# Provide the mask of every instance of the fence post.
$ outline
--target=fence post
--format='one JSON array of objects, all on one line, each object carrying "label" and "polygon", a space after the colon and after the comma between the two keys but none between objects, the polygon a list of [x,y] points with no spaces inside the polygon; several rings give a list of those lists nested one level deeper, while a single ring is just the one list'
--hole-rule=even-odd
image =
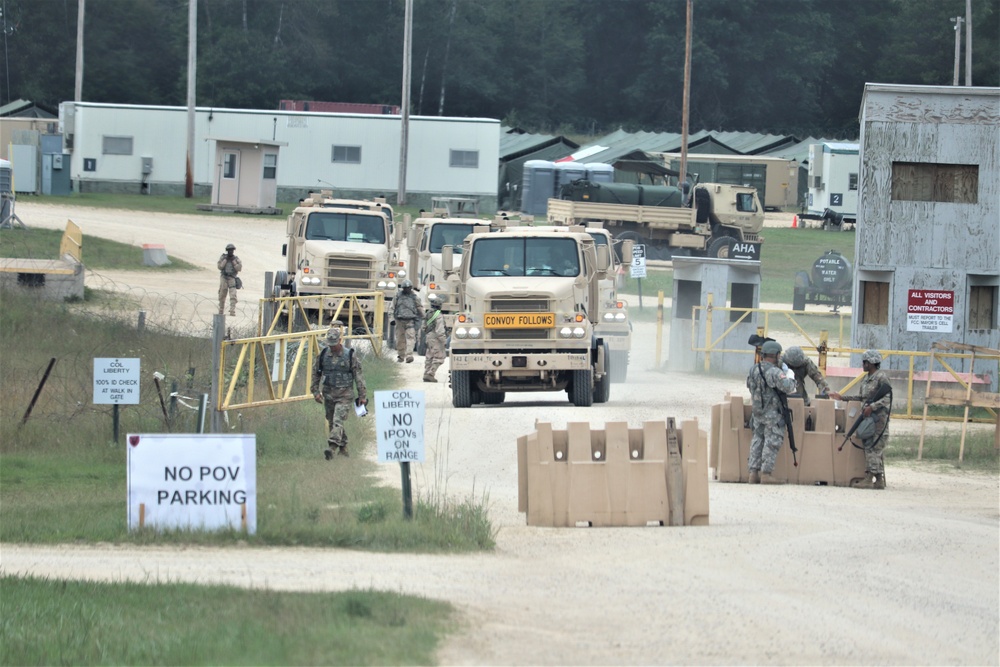
[{"label": "fence post", "polygon": [[213,329],[212,348],[213,370],[211,384],[211,401],[212,405],[210,426],[209,433],[222,433],[222,415],[219,403],[219,396],[221,392],[221,349],[223,340],[225,316],[217,313],[213,317]]}]

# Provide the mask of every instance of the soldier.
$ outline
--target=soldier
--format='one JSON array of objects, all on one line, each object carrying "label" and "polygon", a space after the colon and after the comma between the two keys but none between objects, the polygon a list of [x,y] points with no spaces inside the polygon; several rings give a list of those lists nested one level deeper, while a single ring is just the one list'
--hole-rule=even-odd
[{"label": "soldier", "polygon": [[807,375],[815,382],[820,396],[825,398],[830,393],[830,388],[822,373],[813,361],[806,356],[801,347],[795,346],[789,348],[782,354],[781,361],[792,369],[796,383],[796,394],[802,397],[805,405],[810,405],[810,398],[805,389],[805,379]]},{"label": "soldier", "polygon": [[761,362],[753,366],[749,372],[746,384],[751,393],[753,433],[748,463],[749,483],[775,484],[780,482],[772,476],[777,455],[784,440],[786,428],[778,392],[786,394],[794,392],[796,386],[793,371],[784,372],[777,366],[782,347],[777,341],[767,340],[761,347]]},{"label": "soldier", "polygon": [[[835,392],[830,392],[830,396],[836,400],[855,401],[864,401],[863,417],[873,417],[873,427],[870,437],[862,438],[866,460],[866,471],[865,478],[852,481],[851,485],[856,488],[877,489],[885,489],[885,481],[883,453],[888,441],[888,429],[892,400],[891,391],[877,400],[869,402],[880,386],[891,387],[887,374],[881,370],[882,356],[878,350],[870,349],[864,352],[862,356],[863,369],[867,374],[861,381],[859,394],[844,396]],[[857,433],[862,433],[863,429],[859,428]]]},{"label": "soldier", "polygon": [[418,323],[424,320],[424,311],[413,289],[413,284],[408,278],[401,283],[401,291],[397,293],[393,301],[393,315],[396,325],[396,338],[397,362],[413,363],[413,351],[415,347]]},{"label": "soldier", "polygon": [[423,382],[437,382],[435,377],[436,371],[443,362],[446,356],[446,346],[447,342],[445,325],[441,310],[441,299],[435,295],[430,295],[429,300],[432,309],[427,313],[424,327],[425,343],[426,347],[425,354],[425,365]]},{"label": "soldier", "polygon": [[224,314],[224,309],[227,293],[229,297],[230,308],[229,314],[234,317],[237,300],[237,291],[242,285],[242,281],[237,277],[242,268],[241,260],[234,254],[235,246],[231,243],[226,246],[226,252],[221,255],[217,265],[220,272],[219,305],[219,314]]},{"label": "soldier", "polygon": [[[340,327],[329,328],[326,338],[327,346],[321,351],[314,364],[311,391],[316,402],[324,403],[327,421],[330,429],[324,454],[326,460],[332,460],[335,451],[341,456],[349,456],[347,448],[347,437],[344,424],[350,411],[354,405],[367,405],[366,386],[361,364],[351,347],[345,350],[341,342],[342,334]],[[352,385],[357,385],[357,401],[354,400]]]}]

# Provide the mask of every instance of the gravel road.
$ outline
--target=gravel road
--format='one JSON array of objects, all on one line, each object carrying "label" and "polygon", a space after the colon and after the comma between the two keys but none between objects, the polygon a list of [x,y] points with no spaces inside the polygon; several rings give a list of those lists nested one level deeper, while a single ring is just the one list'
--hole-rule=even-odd
[{"label": "gravel road", "polygon": [[[462,623],[438,654],[441,664],[495,665],[770,664],[945,664],[998,665],[1000,658],[1000,484],[997,476],[929,465],[889,465],[885,492],[803,486],[764,487],[710,482],[710,526],[683,528],[550,529],[527,526],[517,510],[516,436],[531,432],[537,419],[561,428],[569,421],[609,422],[696,418],[707,431],[711,406],[728,392],[745,393],[742,379],[661,372],[655,368],[655,327],[646,323],[636,329],[628,384],[614,384],[609,404],[576,409],[560,394],[509,394],[506,405],[453,410],[447,384],[422,384],[420,363],[401,366],[403,386],[427,391],[427,462],[414,466],[414,492],[488,499],[491,517],[499,531],[496,553],[453,556],[373,553],[323,549],[1,545],[0,571],[69,578],[218,583],[283,590],[324,591],[365,588],[400,591],[451,601],[461,611]],[[165,277],[142,273],[113,275],[115,280],[161,292],[195,293],[214,299],[217,281],[214,263],[226,242],[234,241],[244,262],[246,293],[261,293],[264,271],[278,269],[284,224],[280,219],[216,218],[83,209],[19,202],[18,213],[29,226],[60,228],[72,217],[87,233],[132,243],[165,243],[168,252],[204,269]],[[399,485],[398,467],[383,466],[386,483]]]}]

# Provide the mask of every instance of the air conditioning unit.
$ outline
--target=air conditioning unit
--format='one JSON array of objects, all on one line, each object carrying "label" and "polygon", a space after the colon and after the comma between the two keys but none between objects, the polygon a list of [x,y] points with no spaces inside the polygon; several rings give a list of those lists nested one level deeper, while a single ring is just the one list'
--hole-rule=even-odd
[{"label": "air conditioning unit", "polygon": [[822,189],[822,176],[812,176],[812,182],[811,187],[818,189]]}]

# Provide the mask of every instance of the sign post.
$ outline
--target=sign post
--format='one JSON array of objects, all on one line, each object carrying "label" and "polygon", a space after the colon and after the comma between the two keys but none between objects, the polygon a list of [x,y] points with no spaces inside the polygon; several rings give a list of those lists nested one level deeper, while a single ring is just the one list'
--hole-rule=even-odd
[{"label": "sign post", "polygon": [[140,376],[141,360],[137,358],[94,358],[94,367],[93,404],[113,404],[113,440],[115,444],[119,444],[119,404],[140,404]]},{"label": "sign post", "polygon": [[421,462],[425,461],[424,436],[425,410],[425,392],[418,390],[375,391],[374,395],[376,410],[376,423],[378,458],[379,463],[400,462],[401,469],[404,515],[405,519],[412,519],[412,496],[409,465],[411,461]]},{"label": "sign post", "polygon": [[642,300],[641,279],[646,277],[646,256],[644,244],[634,244],[632,252],[632,262],[630,268],[630,277],[637,279],[638,289],[639,305],[640,311],[642,308]]}]

